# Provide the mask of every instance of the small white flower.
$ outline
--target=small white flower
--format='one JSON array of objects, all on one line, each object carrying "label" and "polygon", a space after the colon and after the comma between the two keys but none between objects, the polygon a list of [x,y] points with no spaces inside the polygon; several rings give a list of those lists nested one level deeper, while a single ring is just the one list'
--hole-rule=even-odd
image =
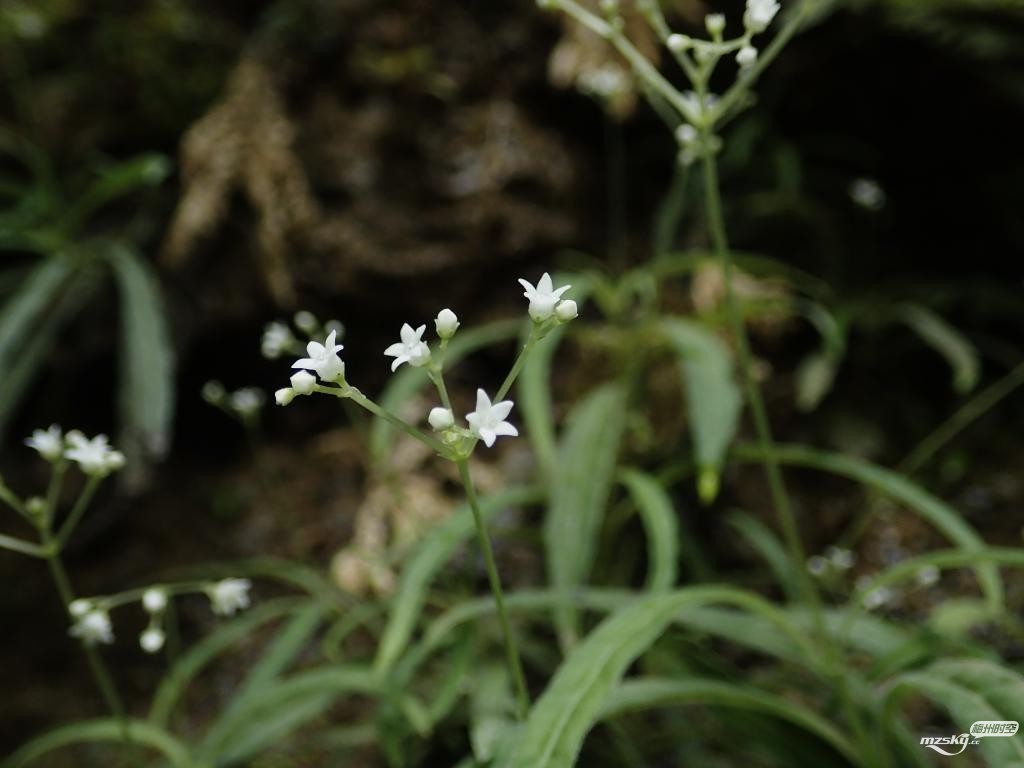
[{"label": "small white flower", "polygon": [[764,31],[770,24],[780,9],[779,3],[774,0],[747,0],[744,16],[744,25],[751,32],[756,34]]},{"label": "small white flower", "polygon": [[890,588],[884,587],[878,587],[868,592],[863,596],[862,603],[865,609],[871,611],[882,607],[893,601],[894,593]]},{"label": "small white flower", "polygon": [[508,400],[493,404],[483,389],[478,389],[477,393],[476,410],[465,417],[474,435],[482,439],[487,447],[491,447],[498,436],[518,436],[518,431],[514,426],[505,420],[513,407],[513,402]]},{"label": "small white flower", "polygon": [[114,639],[111,622],[108,614],[105,610],[93,609],[82,615],[69,631],[70,635],[78,638],[88,645],[99,643],[110,644]]},{"label": "small white flower", "polygon": [[316,377],[304,370],[300,370],[290,377],[291,384],[295,395],[307,395],[313,392],[317,382]]},{"label": "small white flower", "polygon": [[456,315],[449,307],[441,310],[435,319],[435,328],[439,337],[443,339],[449,339],[454,335],[460,324]]},{"label": "small white flower", "polygon": [[560,321],[567,322],[578,316],[578,306],[574,300],[568,299],[560,302],[556,307],[555,313]]},{"label": "small white flower", "polygon": [[754,46],[746,45],[740,49],[736,56],[736,62],[743,70],[751,66],[756,62],[758,55],[758,51]]},{"label": "small white flower", "polygon": [[922,587],[930,587],[936,584],[939,580],[941,573],[939,568],[934,565],[927,565],[922,567],[917,571],[916,576],[917,583]]},{"label": "small white flower", "polygon": [[344,346],[336,343],[337,330],[330,332],[323,344],[311,340],[307,345],[307,357],[300,359],[293,363],[292,368],[313,370],[324,381],[338,381],[344,378],[345,366],[337,353]]},{"label": "small white flower", "polygon": [[675,136],[678,143],[685,147],[692,147],[697,141],[699,136],[695,127],[688,123],[681,123],[675,131]]},{"label": "small white flower", "polygon": [[422,367],[430,361],[430,351],[428,345],[421,339],[426,329],[425,323],[414,330],[407,322],[402,327],[400,333],[401,341],[391,345],[384,352],[385,356],[395,357],[391,367],[393,373],[402,363],[408,363],[414,367]]},{"label": "small white flower", "polygon": [[433,429],[439,431],[450,428],[454,425],[454,416],[451,410],[443,407],[433,407],[429,413],[428,418],[428,422]]},{"label": "small white flower", "polygon": [[157,652],[163,647],[166,637],[164,631],[158,627],[150,627],[140,634],[139,640],[140,646],[146,653],[153,654]]},{"label": "small white flower", "polygon": [[81,618],[92,610],[92,604],[90,600],[82,598],[80,598],[71,602],[68,607],[69,612],[73,618]]},{"label": "small white flower", "polygon": [[807,559],[807,568],[808,572],[815,576],[820,576],[824,574],[828,567],[828,561],[823,557],[819,555],[815,555]]},{"label": "small white flower", "polygon": [[865,178],[859,178],[851,182],[848,191],[851,198],[855,203],[868,210],[877,211],[884,207],[886,200],[886,194],[876,180]]},{"label": "small white flower", "polygon": [[72,431],[67,434],[67,443],[70,447],[64,451],[64,455],[66,459],[76,462],[83,473],[94,476],[104,476],[123,467],[125,462],[124,456],[109,445],[107,436],[101,434],[89,441],[80,431]]},{"label": "small white flower", "polygon": [[281,356],[296,340],[289,327],[283,323],[274,321],[265,327],[261,342],[261,354],[268,359],[275,359]]},{"label": "small white flower", "polygon": [[518,280],[525,290],[524,295],[529,301],[529,315],[535,322],[541,322],[551,317],[562,294],[572,286],[567,285],[554,289],[549,273],[545,272],[540,279],[535,287],[523,278]]},{"label": "small white flower", "polygon": [[249,591],[252,583],[247,579],[227,578],[207,587],[206,591],[211,603],[211,608],[216,615],[227,616],[233,615],[236,611],[247,608],[250,604]]},{"label": "small white flower", "polygon": [[725,16],[722,14],[709,14],[705,16],[705,25],[708,32],[710,34],[714,37],[720,35],[724,30],[726,22]]},{"label": "small white flower", "polygon": [[669,49],[676,53],[680,53],[686,51],[691,44],[691,39],[686,35],[674,33],[668,36],[666,40],[666,44]]},{"label": "small white flower", "polygon": [[46,430],[36,429],[31,436],[24,441],[26,445],[37,451],[41,457],[50,462],[54,462],[61,458],[64,450],[64,443],[61,428],[57,425],[52,425]]},{"label": "small white flower", "polygon": [[291,403],[296,395],[295,391],[289,387],[281,388],[275,391],[275,402],[281,406],[285,406]]},{"label": "small white flower", "polygon": [[255,415],[263,405],[265,401],[265,397],[262,391],[247,386],[232,393],[229,403],[231,408],[242,417],[249,417]]},{"label": "small white flower", "polygon": [[167,593],[164,589],[157,587],[153,587],[146,590],[142,597],[142,605],[147,612],[151,614],[159,613],[165,610],[168,600]]},{"label": "small white flower", "polygon": [[204,401],[213,405],[219,405],[222,400],[226,395],[225,389],[222,383],[212,379],[204,384],[201,391],[201,395]]},{"label": "small white flower", "polygon": [[856,556],[851,550],[833,546],[826,549],[825,556],[831,565],[838,570],[847,571],[855,564]]}]

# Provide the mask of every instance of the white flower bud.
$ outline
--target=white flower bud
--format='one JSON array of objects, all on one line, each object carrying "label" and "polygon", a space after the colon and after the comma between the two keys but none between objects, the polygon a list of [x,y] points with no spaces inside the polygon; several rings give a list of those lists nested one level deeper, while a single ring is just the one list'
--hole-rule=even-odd
[{"label": "white flower bud", "polygon": [[58,425],[51,425],[46,431],[38,429],[33,432],[32,436],[24,441],[26,445],[36,450],[43,459],[50,462],[55,462],[61,458],[64,448],[64,442],[61,429]]},{"label": "white flower bud", "polygon": [[428,416],[428,422],[433,429],[439,431],[450,428],[454,425],[454,417],[451,410],[441,407],[433,407]]},{"label": "white flower bud", "polygon": [[681,53],[687,50],[691,44],[691,39],[686,35],[674,33],[668,36],[666,40],[666,44],[670,51],[677,53]]},{"label": "white flower bud", "polygon": [[159,651],[163,646],[166,638],[163,630],[158,627],[149,627],[139,637],[140,646],[146,653],[153,654]]},{"label": "white flower bud", "polygon": [[755,34],[762,32],[768,27],[781,7],[776,0],[747,0],[743,21],[747,30]]},{"label": "white flower bud", "polygon": [[560,302],[557,306],[555,311],[558,319],[564,322],[570,321],[578,316],[578,309],[577,304],[574,300],[568,299]]},{"label": "white flower bud", "polygon": [[97,643],[111,644],[114,639],[109,615],[105,610],[93,609],[84,614],[70,629],[69,634],[80,639],[87,645],[93,645]]},{"label": "white flower bud", "polygon": [[317,330],[318,322],[315,316],[309,311],[302,310],[296,313],[294,317],[294,323],[299,329],[308,334],[312,334]]},{"label": "white flower bud", "polygon": [[305,370],[300,370],[291,376],[290,379],[292,385],[292,389],[295,395],[309,395],[314,391],[317,381],[316,377]]},{"label": "white flower bud", "polygon": [[219,404],[226,394],[224,386],[218,381],[212,380],[205,383],[202,388],[201,393],[204,400],[209,403],[215,405]]},{"label": "white flower bud", "polygon": [[743,70],[751,66],[756,62],[758,55],[757,49],[753,46],[747,45],[740,49],[736,56],[736,62]]},{"label": "white flower bud", "polygon": [[709,14],[705,16],[705,25],[708,33],[714,37],[721,35],[724,30],[726,22],[724,14]]},{"label": "white flower bud", "polygon": [[275,392],[275,402],[281,406],[285,406],[289,404],[293,401],[296,394],[292,388],[287,387],[279,389]]},{"label": "white flower bud", "polygon": [[92,603],[87,599],[82,598],[72,601],[68,607],[69,612],[73,618],[81,618],[92,609]]},{"label": "white flower bud", "polygon": [[435,326],[438,336],[443,339],[450,339],[454,334],[460,325],[457,316],[451,309],[445,308],[439,313],[435,319]]},{"label": "white flower bud", "polygon": [[153,587],[146,590],[142,597],[142,604],[145,610],[151,614],[159,613],[165,610],[168,598],[165,590],[157,587]]},{"label": "white flower bud", "polygon": [[685,147],[691,146],[698,140],[698,133],[695,127],[688,123],[682,123],[677,128],[675,132],[675,136],[678,143]]}]

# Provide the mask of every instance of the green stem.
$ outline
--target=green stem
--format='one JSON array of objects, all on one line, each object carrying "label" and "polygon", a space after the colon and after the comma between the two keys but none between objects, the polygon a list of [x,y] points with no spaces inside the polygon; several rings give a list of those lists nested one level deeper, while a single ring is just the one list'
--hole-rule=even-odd
[{"label": "green stem", "polygon": [[[103,478],[97,475],[89,477],[73,508],[59,529],[55,539],[58,550],[62,550],[90,504]],[[52,502],[48,502],[47,515],[47,526],[53,518],[57,492],[52,494]]]},{"label": "green stem", "polygon": [[370,413],[381,418],[427,445],[438,453],[444,453],[445,449],[437,440],[372,401],[355,388],[350,386],[332,387],[317,385],[314,391],[349,399]]},{"label": "green stem", "polygon": [[517,705],[517,712],[520,719],[524,718],[529,709],[529,697],[519,655],[511,628],[504,600],[502,588],[490,540],[480,508],[479,502],[466,459],[462,458],[456,462],[473,516],[480,547],[484,556],[490,586],[495,602],[500,625],[502,631],[509,670],[514,682]]},{"label": "green stem", "polygon": [[493,399],[493,402],[499,402],[507,395],[521,371],[532,348],[539,339],[537,332],[537,325],[533,324],[530,334],[507,376]]},{"label": "green stem", "polygon": [[8,488],[0,481],[0,500],[24,518],[35,526],[36,522],[26,509],[24,503]]}]

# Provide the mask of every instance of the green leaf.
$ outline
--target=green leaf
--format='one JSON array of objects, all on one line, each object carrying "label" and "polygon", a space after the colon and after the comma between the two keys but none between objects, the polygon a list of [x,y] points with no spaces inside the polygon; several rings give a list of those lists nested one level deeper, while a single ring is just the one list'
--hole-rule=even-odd
[{"label": "green leaf", "polygon": [[777,695],[749,687],[713,680],[694,678],[682,680],[647,678],[623,682],[606,700],[601,717],[608,718],[659,707],[697,704],[747,710],[764,713],[788,722],[822,739],[853,764],[861,763],[861,759],[852,743],[830,722],[811,710]]},{"label": "green leaf", "polygon": [[824,352],[819,351],[811,354],[804,358],[798,366],[795,372],[795,399],[798,410],[805,413],[815,410],[832,388],[838,369],[838,360]]},{"label": "green leaf", "polygon": [[[688,415],[695,456],[699,472],[703,500],[709,503],[717,492],[717,481],[727,451],[735,435],[742,406],[742,398],[733,376],[732,358],[724,344],[711,332],[697,323],[677,318],[666,318],[660,323],[660,328],[679,356],[683,372]],[[707,482],[711,476],[716,482]]]},{"label": "green leaf", "polygon": [[[450,518],[430,531],[411,554],[402,570],[391,604],[388,622],[379,643],[374,665],[375,673],[386,674],[403,653],[413,633],[432,581],[460,546],[475,534],[475,528],[471,508],[465,503],[455,511]],[[502,508],[534,502],[540,497],[539,489],[518,487],[505,490],[481,499],[481,512],[485,521]]]},{"label": "green leaf", "polygon": [[305,599],[283,598],[262,604],[223,624],[191,648],[176,661],[162,680],[154,696],[149,717],[150,722],[160,726],[167,725],[175,708],[188,685],[200,672],[220,656],[240,645],[260,626],[300,610],[310,603]]},{"label": "green leaf", "polygon": [[[596,555],[601,528],[614,477],[614,472],[625,423],[626,392],[619,384],[605,384],[590,393],[574,407],[560,444],[556,470],[551,477],[550,502],[544,525],[544,541],[549,578],[556,589],[569,593],[587,582]],[[578,634],[577,617],[570,607],[562,607],[555,614],[560,642],[565,649],[574,643]]]},{"label": "green leaf", "polygon": [[795,600],[800,596],[799,578],[786,550],[775,534],[762,522],[745,513],[738,512],[730,515],[726,520],[746,541],[755,552],[767,563],[777,582],[789,598]]},{"label": "green leaf", "polygon": [[678,579],[677,565],[678,559],[679,528],[675,510],[666,492],[652,476],[636,470],[626,469],[620,472],[620,480],[629,491],[640,514],[646,532],[649,564],[647,580],[647,588],[652,591],[665,591],[674,587]]},{"label": "green leaf", "polygon": [[900,319],[919,335],[928,344],[946,359],[953,372],[953,389],[960,394],[964,394],[973,389],[979,380],[980,368],[978,352],[971,342],[960,332],[931,310],[919,305],[910,304],[902,307],[899,313]]},{"label": "green leaf", "polygon": [[[986,549],[985,543],[971,526],[967,524],[956,510],[897,473],[858,459],[802,446],[782,445],[775,448],[774,455],[780,463],[817,469],[852,479],[904,504],[915,511],[962,550],[982,554]],[[991,610],[1001,612],[1004,602],[1003,585],[997,569],[991,563],[979,562],[974,569]],[[736,451],[737,458],[761,461],[765,454],[758,448],[744,445]]]},{"label": "green leaf", "polygon": [[[126,733],[121,722],[114,717],[80,722],[54,729],[26,743],[4,761],[5,768],[19,768],[30,765],[51,752],[66,746],[87,743],[123,743]],[[188,748],[169,733],[149,722],[138,720],[127,720],[127,736],[135,744],[149,747],[161,752],[176,768],[194,768],[195,764],[190,757]]]},{"label": "green leaf", "polygon": [[517,407],[525,426],[527,435],[537,459],[537,464],[544,476],[550,476],[557,462],[557,445],[551,397],[551,370],[553,357],[566,331],[566,326],[554,328],[544,339],[536,344],[525,362],[516,384],[517,392]]},{"label": "green leaf", "polygon": [[112,244],[105,254],[114,271],[121,292],[121,326],[120,393],[121,431],[120,446],[137,468],[147,460],[164,458],[169,447],[174,409],[174,357],[156,275],[145,261],[123,244]]},{"label": "green leaf", "polygon": [[38,265],[18,288],[14,295],[0,310],[0,371],[8,371],[14,364],[20,349],[32,335],[73,271],[70,261],[62,258],[48,258],[41,261]]},{"label": "green leaf", "polygon": [[154,153],[148,153],[114,164],[109,167],[101,169],[96,180],[76,202],[68,214],[66,226],[71,233],[84,224],[91,215],[106,204],[142,188],[157,186],[165,180],[170,171],[170,163],[165,156]]},{"label": "green leaf", "polygon": [[[503,320],[465,331],[459,331],[448,345],[445,355],[445,368],[449,367],[476,350],[515,338],[521,326],[520,320]],[[400,412],[403,405],[420,390],[429,385],[429,378],[425,369],[405,366],[392,376],[387,386],[382,393],[378,403],[390,412]],[[371,428],[369,444],[371,459],[376,466],[384,463],[391,449],[396,433],[395,428],[382,419],[376,419]]]}]

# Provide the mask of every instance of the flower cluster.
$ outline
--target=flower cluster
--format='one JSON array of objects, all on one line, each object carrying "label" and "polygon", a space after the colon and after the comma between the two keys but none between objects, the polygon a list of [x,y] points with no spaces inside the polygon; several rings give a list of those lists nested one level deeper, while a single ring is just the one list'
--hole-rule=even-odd
[{"label": "flower cluster", "polygon": [[[299,353],[303,347],[303,343],[290,325],[278,319],[266,325],[261,340],[261,354],[268,359],[277,359],[286,354]],[[300,311],[295,314],[292,321],[295,328],[308,341],[317,336],[323,336],[333,331],[340,337],[343,332],[343,326],[336,320],[330,320],[323,324],[309,311]]]},{"label": "flower cluster", "polygon": [[49,462],[54,463],[64,460],[76,463],[84,474],[97,477],[103,477],[122,468],[125,463],[124,455],[110,446],[107,435],[102,434],[90,439],[79,431],[73,430],[64,435],[60,427],[52,424],[47,430],[38,429],[25,441],[26,445],[37,451],[42,458]]},{"label": "flower cluster", "polygon": [[[446,405],[430,410],[428,421],[433,430],[442,434],[443,444],[452,450],[459,445],[466,450],[453,451],[459,455],[472,450],[472,444],[481,439],[488,448],[501,436],[518,436],[518,430],[507,419],[513,407],[512,400],[493,402],[484,389],[477,389],[476,409],[466,415],[467,428],[458,428],[443,385],[443,357],[448,344],[460,326],[459,318],[450,308],[440,310],[433,323],[440,342],[435,354],[424,337],[428,325],[402,324],[398,341],[384,349],[385,357],[392,358],[391,369],[395,373],[404,363],[414,368],[425,368],[437,387]],[[298,396],[320,391],[351,398],[364,407],[381,415],[381,409],[348,384],[345,378],[345,365],[338,353],[344,348],[337,343],[336,332],[330,331],[323,343],[311,340],[306,347],[306,356],[295,361],[292,366],[298,370],[291,378],[291,386],[280,389],[274,394],[278,405],[288,405]],[[544,273],[535,285],[524,279],[519,280],[528,303],[528,313],[534,324],[533,338],[540,338],[552,328],[578,317],[578,306],[574,300],[561,298],[572,286],[555,287],[550,274]],[[510,378],[500,394],[504,394],[511,382]],[[431,440],[417,433],[425,442]]]},{"label": "flower cluster", "polygon": [[67,608],[74,622],[69,631],[70,636],[77,638],[87,645],[112,644],[115,638],[110,615],[110,609],[138,601],[149,618],[148,626],[139,636],[139,646],[148,654],[158,653],[166,643],[166,634],[163,628],[163,618],[172,595],[178,595],[201,592],[207,595],[212,611],[219,616],[230,616],[250,605],[249,591],[252,583],[247,579],[227,578],[220,581],[198,586],[186,585],[152,586],[140,592],[132,591],[107,597],[85,598],[75,599]]}]

